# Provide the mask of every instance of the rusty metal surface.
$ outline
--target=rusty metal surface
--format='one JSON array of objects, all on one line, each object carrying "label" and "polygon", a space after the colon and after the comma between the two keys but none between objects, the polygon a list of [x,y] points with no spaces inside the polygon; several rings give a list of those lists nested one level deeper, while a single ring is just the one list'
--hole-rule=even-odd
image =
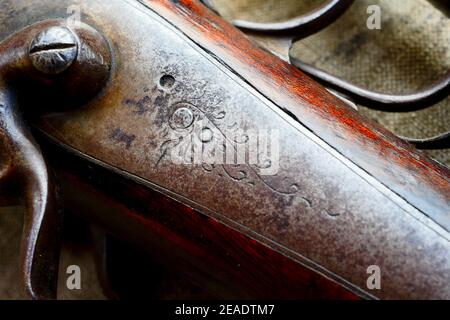
[{"label": "rusty metal surface", "polygon": [[[28,48],[23,46],[23,36],[19,35],[0,43],[0,151],[3,162],[0,178],[0,194],[6,194],[3,204],[20,199],[25,205],[27,209],[24,230],[22,240],[22,255],[21,259],[23,284],[25,289],[32,298],[56,298],[56,277],[59,259],[58,229],[60,225],[56,191],[45,162],[38,146],[29,132],[18,105],[18,99],[11,86],[12,77],[31,67],[26,62]],[[46,231],[52,231],[52,238],[50,238]]]},{"label": "rusty metal surface", "polygon": [[[0,150],[2,157],[6,156],[9,160],[0,174],[0,194],[6,194],[3,204],[7,204],[12,200],[17,199],[18,195],[22,196],[27,209],[26,222],[22,239],[22,274],[24,286],[30,295],[35,298],[56,298],[56,278],[59,254],[58,241],[58,233],[59,223],[55,189],[48,174],[47,167],[38,147],[34,140],[29,134],[25,124],[21,118],[14,97],[4,89],[3,83],[0,90]],[[44,223],[47,230],[52,230],[52,239],[47,236],[41,227]]]},{"label": "rusty metal surface", "polygon": [[[82,2],[86,21],[97,27],[112,43],[117,56],[113,78],[104,93],[81,110],[47,116],[38,126],[62,142],[90,156],[119,169],[119,174],[131,174],[148,182],[148,186],[156,188],[237,229],[241,230],[276,250],[350,287],[353,282],[361,291],[366,291],[367,266],[379,265],[383,273],[383,285],[380,291],[367,293],[380,298],[450,298],[450,252],[449,235],[446,230],[344,157],[290,117],[237,76],[154,13],[136,1],[112,0],[106,6],[103,1],[91,0]],[[195,124],[201,122],[208,129],[221,133],[236,127],[247,129],[278,129],[281,137],[280,172],[275,176],[261,176],[251,165],[232,166],[178,165],[168,161],[166,155],[176,142],[183,141]],[[53,7],[52,15],[64,13],[71,1],[61,1],[56,5],[49,1],[42,1],[36,4],[23,0],[3,0],[1,6],[16,17],[20,11],[23,25],[48,15],[48,8]],[[5,31],[18,28],[17,21],[9,23],[7,18]],[[221,147],[215,139],[210,139],[210,144]]]}]

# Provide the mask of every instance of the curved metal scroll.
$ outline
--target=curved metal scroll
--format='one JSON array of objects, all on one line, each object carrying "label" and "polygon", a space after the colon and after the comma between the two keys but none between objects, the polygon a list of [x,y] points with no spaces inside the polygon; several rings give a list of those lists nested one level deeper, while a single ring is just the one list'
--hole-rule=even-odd
[{"label": "curved metal scroll", "polygon": [[[303,15],[285,21],[273,23],[260,23],[243,20],[234,20],[232,23],[237,27],[245,31],[256,32],[262,34],[268,34],[282,36],[289,36],[295,39],[303,38],[316,33],[328,26],[336,20],[352,5],[355,0],[327,0],[326,2],[313,10]],[[210,0],[202,0],[202,2],[215,12],[217,11]]]},{"label": "curved metal scroll", "polygon": [[395,95],[380,93],[368,90],[350,83],[344,80],[330,74],[320,69],[303,62],[297,58],[291,57],[291,63],[326,86],[334,89],[345,95],[350,96],[354,102],[358,103],[373,109],[389,112],[409,112],[424,109],[433,105],[445,99],[450,93],[450,71],[441,79],[424,89],[407,95]]},{"label": "curved metal scroll", "polygon": [[101,36],[89,26],[81,25],[71,30],[58,20],[51,20],[33,25],[0,43],[0,205],[5,205],[20,198],[25,205],[26,211],[22,242],[22,276],[24,289],[32,299],[49,299],[56,298],[56,291],[61,225],[61,219],[57,190],[39,147],[28,130],[21,112],[24,108],[35,112],[40,101],[48,105],[53,99],[64,105],[66,101],[80,101],[91,97],[99,92],[109,78],[110,66],[110,56],[109,47]]},{"label": "curved metal scroll", "polygon": [[[441,79],[424,89],[407,95],[392,95],[375,92],[357,86],[345,81],[326,72],[303,62],[296,58],[291,57],[291,63],[324,85],[334,89],[343,94],[351,98],[353,102],[366,106],[373,109],[389,112],[409,112],[424,109],[430,107],[446,98],[450,93],[450,71]],[[430,138],[417,139],[405,137],[399,137],[414,145],[417,149],[428,150],[446,149],[450,148],[450,131],[443,134]]]}]

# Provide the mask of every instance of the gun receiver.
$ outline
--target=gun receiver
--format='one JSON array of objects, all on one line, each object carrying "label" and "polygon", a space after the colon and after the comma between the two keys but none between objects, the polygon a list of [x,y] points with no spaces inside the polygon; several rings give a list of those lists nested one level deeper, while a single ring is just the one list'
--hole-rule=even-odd
[{"label": "gun receiver", "polygon": [[[34,113],[26,115],[45,158],[56,175],[64,207],[147,251],[166,268],[200,283],[219,298],[294,298],[375,299],[450,298],[450,171],[390,132],[367,119],[293,66],[264,50],[197,0],[82,0],[82,29],[88,28],[94,35],[86,41],[74,26],[66,26],[63,19],[73,1],[1,0],[1,54],[11,48],[11,39],[22,39],[24,49],[45,25],[68,28],[88,50],[78,52],[77,60],[56,75],[38,75],[39,80],[69,89],[67,96],[53,86],[44,86],[45,98],[35,98],[23,93],[30,89],[38,71],[23,70],[28,81],[17,83],[4,76],[5,63],[0,65],[1,92],[17,92],[17,103],[4,103],[16,112],[19,105],[25,110],[34,102]],[[6,180],[3,168],[15,167],[11,149],[13,137],[0,112],[0,182]],[[207,162],[195,158],[195,150],[208,150],[213,154],[237,154],[242,147],[245,159],[253,157],[255,161]],[[46,286],[46,276],[40,276],[34,289],[27,288],[34,298],[54,297],[54,284]],[[383,286],[378,290],[367,289],[367,268],[374,265],[382,270]],[[25,236],[25,248],[30,245],[30,234],[40,234],[44,243],[51,243],[52,230],[33,223]],[[270,152],[261,152],[253,137],[265,134]],[[8,203],[11,188],[1,186],[0,203]],[[40,159],[40,169],[27,162],[25,168],[46,173],[44,161]],[[29,68],[29,54],[43,48],[20,53]],[[37,274],[45,273],[45,264],[36,261]],[[36,181],[54,185],[41,175]],[[76,73],[76,69],[93,66],[88,71]],[[38,252],[47,252],[47,245],[40,245]],[[35,143],[31,154],[41,154]],[[34,278],[29,269],[25,278]],[[58,202],[48,197],[41,201]]]}]

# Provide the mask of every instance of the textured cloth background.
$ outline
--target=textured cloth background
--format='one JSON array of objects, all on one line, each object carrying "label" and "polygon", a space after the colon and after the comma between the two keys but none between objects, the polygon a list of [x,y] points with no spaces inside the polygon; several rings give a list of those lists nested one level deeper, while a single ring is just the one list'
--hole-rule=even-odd
[{"label": "textured cloth background", "polygon": [[[292,50],[293,55],[356,84],[374,90],[391,93],[403,93],[421,88],[442,76],[450,67],[450,20],[445,17],[425,0],[357,0],[348,12],[334,24],[320,33],[297,43]],[[96,276],[92,252],[86,249],[87,244],[68,241],[64,247],[61,263],[59,298],[68,299],[100,299],[104,297]],[[22,298],[19,292],[18,256],[23,213],[20,208],[0,209],[0,299]],[[361,108],[361,111],[398,134],[413,137],[430,137],[450,129],[450,98],[429,109],[411,113],[399,114],[383,113]],[[282,20],[306,12],[323,0],[213,0],[226,18],[237,18],[265,22]],[[82,291],[72,291],[65,289],[66,267],[71,264],[81,265],[82,271]],[[382,30],[368,30],[366,26],[367,15],[366,8],[374,3],[381,7],[382,21]],[[434,158],[450,166],[450,153],[446,151],[437,151],[431,153]],[[178,292],[170,297],[184,296]]]}]

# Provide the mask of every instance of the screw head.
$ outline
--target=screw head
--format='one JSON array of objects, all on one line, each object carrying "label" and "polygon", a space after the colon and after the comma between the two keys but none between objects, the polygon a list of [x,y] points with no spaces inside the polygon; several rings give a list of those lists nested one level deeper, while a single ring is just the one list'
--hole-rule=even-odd
[{"label": "screw head", "polygon": [[68,28],[57,26],[46,29],[38,34],[33,40],[30,46],[29,52],[29,56],[34,67],[38,70],[46,74],[58,74],[66,70],[77,58],[79,45],[77,38]]}]

